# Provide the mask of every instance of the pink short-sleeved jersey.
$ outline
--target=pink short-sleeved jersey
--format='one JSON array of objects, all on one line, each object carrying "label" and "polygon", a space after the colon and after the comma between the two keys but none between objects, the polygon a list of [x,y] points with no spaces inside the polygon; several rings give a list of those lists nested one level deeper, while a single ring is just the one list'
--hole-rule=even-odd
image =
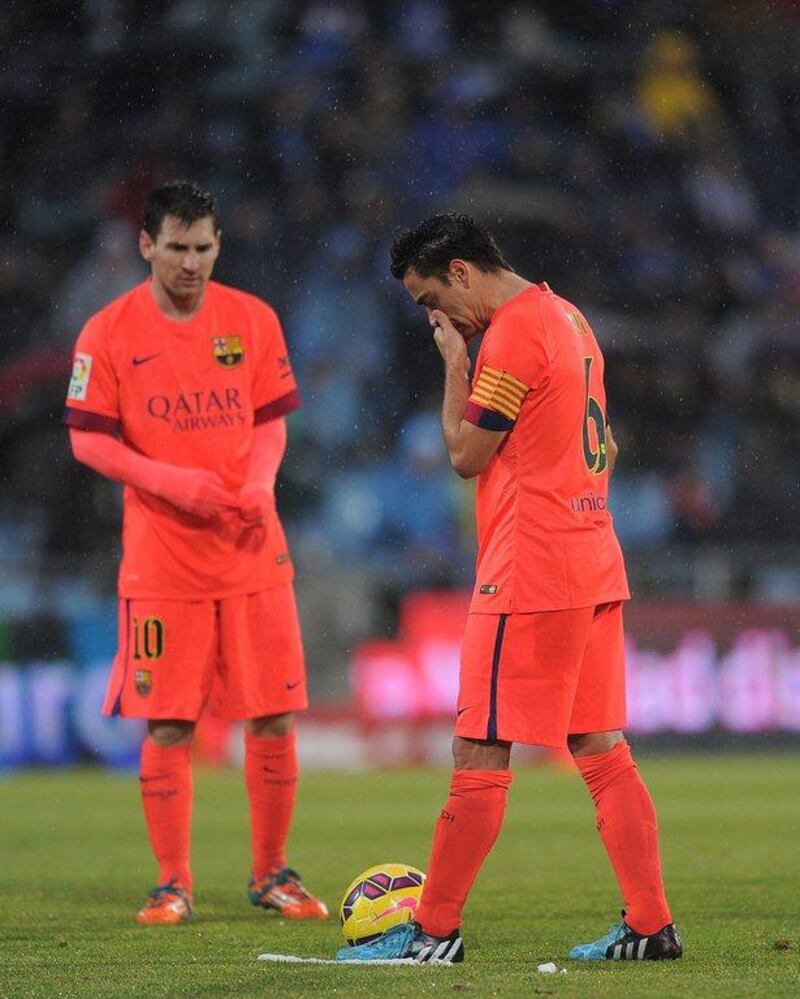
[{"label": "pink short-sleeved jersey", "polygon": [[[273,310],[258,298],[215,282],[208,283],[203,305],[188,322],[173,321],[160,312],[148,280],[112,302],[88,321],[76,343],[65,421],[72,428],[119,434],[127,445],[152,459],[184,467],[202,468],[217,472],[230,490],[238,491],[245,483],[254,426],[297,409],[300,401],[279,320]],[[130,598],[217,599],[258,591],[292,580],[293,570],[283,530],[275,511],[258,538],[218,530],[140,489],[124,488],[123,556],[119,576],[119,595]]]},{"label": "pink short-sleeved jersey", "polygon": [[466,419],[480,427],[509,433],[478,479],[476,497],[478,540],[477,578],[471,606],[472,612],[511,613],[573,609],[628,599],[629,593],[623,559],[607,506],[608,476],[603,355],[589,325],[578,309],[542,284],[528,288],[496,310],[479,350]]}]

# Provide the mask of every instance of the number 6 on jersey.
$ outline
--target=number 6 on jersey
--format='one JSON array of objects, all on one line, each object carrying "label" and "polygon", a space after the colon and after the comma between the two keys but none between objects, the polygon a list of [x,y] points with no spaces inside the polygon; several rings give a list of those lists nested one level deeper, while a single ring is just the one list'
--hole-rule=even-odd
[{"label": "number 6 on jersey", "polygon": [[[584,456],[588,469],[594,474],[600,474],[606,470],[608,462],[606,440],[606,423],[605,416],[600,405],[596,399],[589,394],[590,377],[593,358],[589,356],[584,358],[584,362],[586,393],[585,411],[583,425],[583,446]],[[592,445],[592,437],[590,433],[590,422],[594,424],[597,447],[596,451]]]}]

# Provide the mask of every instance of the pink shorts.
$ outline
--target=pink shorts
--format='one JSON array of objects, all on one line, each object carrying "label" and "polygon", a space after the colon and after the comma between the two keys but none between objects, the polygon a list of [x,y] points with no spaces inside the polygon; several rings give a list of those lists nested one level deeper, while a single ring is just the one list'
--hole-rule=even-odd
[{"label": "pink shorts", "polygon": [[292,583],[256,593],[213,601],[173,601],[157,599],[119,599],[118,646],[102,713],[149,719],[197,720],[206,706],[215,716],[232,721],[302,710],[308,706],[302,641]]},{"label": "pink shorts", "polygon": [[477,740],[496,740],[563,748],[568,735],[622,729],[626,723],[624,636],[621,602],[596,607],[528,614],[469,614],[463,639],[456,735]]}]

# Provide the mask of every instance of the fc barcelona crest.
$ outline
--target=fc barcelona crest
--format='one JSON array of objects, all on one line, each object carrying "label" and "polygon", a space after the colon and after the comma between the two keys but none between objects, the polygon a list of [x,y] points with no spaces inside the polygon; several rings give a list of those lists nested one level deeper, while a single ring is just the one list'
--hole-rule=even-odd
[{"label": "fc barcelona crest", "polygon": [[225,367],[233,367],[238,365],[242,362],[244,355],[244,349],[242,345],[240,336],[236,335],[216,337],[212,339],[214,356],[218,363]]},{"label": "fc barcelona crest", "polygon": [[136,669],[134,675],[134,682],[135,688],[140,697],[145,697],[150,693],[152,686],[152,671],[143,669]]}]

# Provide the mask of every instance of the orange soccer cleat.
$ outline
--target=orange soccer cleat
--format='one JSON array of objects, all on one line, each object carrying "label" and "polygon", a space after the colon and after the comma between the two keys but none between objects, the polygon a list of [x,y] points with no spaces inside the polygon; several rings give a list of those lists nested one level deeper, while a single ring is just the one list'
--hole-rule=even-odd
[{"label": "orange soccer cleat", "polygon": [[252,904],[259,907],[276,910],[284,917],[290,919],[326,919],[329,914],[325,903],[311,895],[303,885],[297,872],[289,868],[275,869],[260,880],[251,879],[248,888],[249,897]]},{"label": "orange soccer cleat", "polygon": [[140,925],[174,925],[191,920],[193,915],[190,895],[181,886],[174,882],[170,882],[164,885],[158,886],[149,893],[149,900],[143,908],[137,913],[136,920]]}]

